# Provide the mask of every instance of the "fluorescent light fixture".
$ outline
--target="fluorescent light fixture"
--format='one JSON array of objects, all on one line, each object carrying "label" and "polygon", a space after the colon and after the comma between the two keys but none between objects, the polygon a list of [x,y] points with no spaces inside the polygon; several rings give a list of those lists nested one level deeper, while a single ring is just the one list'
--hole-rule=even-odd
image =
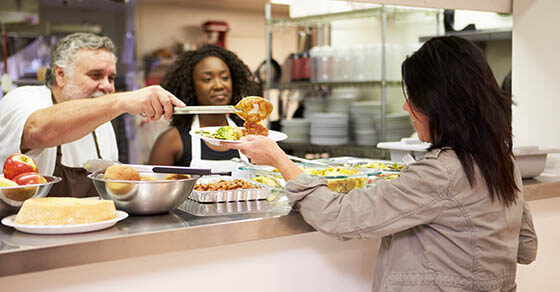
[{"label": "fluorescent light fixture", "polygon": [[273,4],[290,5],[293,3],[293,0],[271,0],[272,5]]}]

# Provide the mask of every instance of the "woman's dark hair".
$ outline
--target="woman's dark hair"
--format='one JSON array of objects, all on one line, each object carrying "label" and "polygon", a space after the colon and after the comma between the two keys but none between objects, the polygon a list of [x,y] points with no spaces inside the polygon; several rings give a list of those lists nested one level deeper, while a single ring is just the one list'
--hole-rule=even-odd
[{"label": "woman's dark hair", "polygon": [[475,184],[474,167],[478,166],[489,190],[492,200],[498,199],[506,206],[516,203],[516,191],[519,191],[514,175],[514,164],[512,152],[512,131],[511,127],[512,109],[512,99],[510,93],[500,88],[481,50],[470,42],[459,37],[450,36],[432,38],[402,63],[403,90],[414,109],[427,116],[429,123],[429,130],[432,141],[431,149],[446,147],[453,148],[464,169],[471,187]]},{"label": "woman's dark hair", "polygon": [[[187,105],[198,105],[193,78],[193,71],[195,66],[205,58],[212,56],[221,59],[228,67],[230,71],[232,84],[232,99],[230,104],[235,104],[244,97],[253,95],[262,96],[262,88],[255,80],[254,76],[245,63],[232,52],[216,45],[206,45],[198,49],[185,52],[178,57],[164,77],[161,86],[180,99]],[[190,128],[193,117],[192,115],[177,115],[172,118],[171,125],[178,127]],[[239,117],[232,115],[231,118],[235,120],[238,124],[243,122]]]}]

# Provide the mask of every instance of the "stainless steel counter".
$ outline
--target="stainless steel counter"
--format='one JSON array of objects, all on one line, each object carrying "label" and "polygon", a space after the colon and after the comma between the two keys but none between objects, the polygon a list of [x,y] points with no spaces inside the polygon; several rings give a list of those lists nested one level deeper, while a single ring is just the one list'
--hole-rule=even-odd
[{"label": "stainless steel counter", "polygon": [[[177,209],[172,213],[153,216],[132,216],[108,229],[94,232],[68,235],[36,235],[23,233],[8,227],[0,226],[0,276],[6,276],[99,262],[185,250],[225,245],[255,240],[268,239],[314,231],[312,227],[305,223],[300,215],[285,208],[273,208],[266,211],[232,215],[210,216],[195,216]],[[556,197],[560,197],[560,177],[541,176],[534,179],[524,181],[524,195],[528,201]]]}]

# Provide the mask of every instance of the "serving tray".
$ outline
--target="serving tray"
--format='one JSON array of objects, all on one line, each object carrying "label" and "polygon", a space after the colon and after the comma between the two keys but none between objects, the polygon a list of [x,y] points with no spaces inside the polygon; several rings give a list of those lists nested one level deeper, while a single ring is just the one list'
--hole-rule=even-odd
[{"label": "serving tray", "polygon": [[200,178],[197,183],[199,184],[214,183],[221,180],[230,181],[237,179],[240,179],[255,186],[259,186],[261,188],[228,190],[206,191],[201,191],[193,190],[189,196],[189,199],[199,202],[207,203],[228,202],[258,200],[265,200],[271,193],[272,187],[252,181],[240,178],[220,176],[211,176]]}]

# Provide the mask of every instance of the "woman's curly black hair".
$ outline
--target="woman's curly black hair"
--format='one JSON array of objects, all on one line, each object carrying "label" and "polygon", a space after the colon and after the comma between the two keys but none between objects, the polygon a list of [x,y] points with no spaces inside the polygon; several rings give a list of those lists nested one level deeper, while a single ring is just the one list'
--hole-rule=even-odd
[{"label": "woman's curly black hair", "polygon": [[[230,51],[221,47],[214,45],[206,45],[198,49],[185,52],[179,56],[165,75],[161,85],[167,90],[183,101],[187,106],[198,105],[193,79],[193,71],[195,66],[205,58],[212,56],[221,59],[228,67],[230,71],[232,84],[232,99],[230,104],[234,105],[244,97],[253,95],[262,96],[262,87],[255,80],[254,76],[247,66],[237,55]],[[190,128],[193,119],[193,115],[175,115],[171,121],[171,125],[177,127]],[[238,124],[242,123],[242,119],[232,114],[231,118]]]}]

